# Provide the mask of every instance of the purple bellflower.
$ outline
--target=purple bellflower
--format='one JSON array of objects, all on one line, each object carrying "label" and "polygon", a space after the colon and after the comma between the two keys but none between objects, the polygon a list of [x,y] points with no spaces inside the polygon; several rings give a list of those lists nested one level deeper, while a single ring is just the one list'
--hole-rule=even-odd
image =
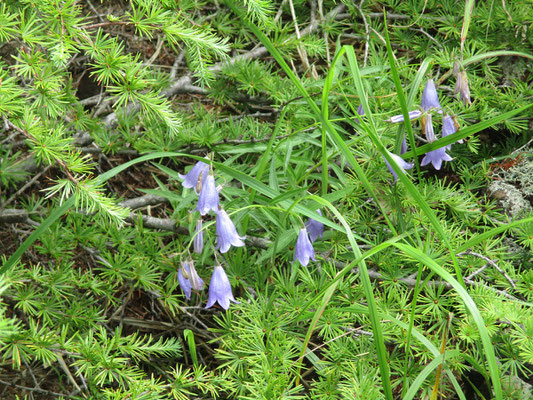
[{"label": "purple bellflower", "polygon": [[[440,170],[443,161],[451,161],[454,159],[446,153],[446,149],[447,148],[443,147],[438,149],[428,152],[424,157],[420,165],[423,166],[428,165],[430,162],[436,170]],[[427,139],[430,143],[436,140],[431,119],[431,114],[427,114],[426,118],[424,131]]]},{"label": "purple bellflower", "polygon": [[217,248],[221,253],[225,253],[229,250],[232,245],[236,247],[241,247],[246,244],[241,240],[246,238],[239,236],[237,232],[234,224],[223,208],[218,208],[216,215],[216,224],[217,244]]},{"label": "purple bellflower", "polygon": [[186,175],[178,174],[179,177],[184,180],[182,183],[183,187],[188,188],[194,188],[197,194],[200,192],[199,187],[201,187],[203,181],[208,171],[209,165],[199,160],[193,167]]},{"label": "purple bellflower", "polygon": [[201,254],[203,247],[204,242],[203,241],[203,229],[202,231],[203,224],[201,216],[197,221],[196,223],[195,230],[195,235],[193,240],[193,244],[194,252],[198,254]]},{"label": "purple bellflower", "polygon": [[431,109],[435,109],[438,113],[442,113],[441,106],[438,97],[435,85],[431,78],[426,84],[422,94],[421,106],[424,111],[427,111]]},{"label": "purple bellflower", "polygon": [[310,240],[309,241],[309,237],[306,227],[300,229],[299,235],[296,243],[295,250],[295,256],[293,261],[298,260],[302,266],[306,266],[309,264],[309,260],[311,259],[316,262],[314,249]]},{"label": "purple bellflower", "polygon": [[[323,235],[324,225],[320,222],[313,219],[308,219],[306,223],[305,222],[305,226],[308,231],[309,238],[311,242],[313,242],[319,237],[323,238]],[[321,210],[317,210],[317,213],[322,216]]]},{"label": "purple bellflower", "polygon": [[218,265],[214,267],[214,268],[209,287],[209,294],[207,303],[205,308],[211,308],[217,301],[224,310],[228,309],[230,305],[230,301],[235,303],[239,303],[234,298],[232,293],[231,286],[230,282],[222,266]]},{"label": "purple bellflower", "polygon": [[442,161],[451,161],[454,159],[448,155],[445,151],[445,147],[443,147],[438,149],[428,152],[424,157],[420,165],[424,166],[431,163],[436,170],[440,170],[442,165]]},{"label": "purple bellflower", "polygon": [[217,212],[219,204],[219,197],[215,182],[214,176],[210,173],[204,178],[201,190],[199,196],[198,204],[196,208],[200,213],[201,215],[205,215],[211,210]]},{"label": "purple bellflower", "polygon": [[178,271],[178,281],[187,300],[190,300],[191,294],[192,289],[199,291],[204,289],[204,282],[199,276],[196,270],[192,261],[186,261],[181,263],[181,266]]},{"label": "purple bellflower", "polygon": [[[406,162],[403,158],[397,155],[387,151],[398,167],[405,173],[405,170],[408,169],[412,168],[414,164]],[[387,160],[383,157],[387,166],[387,167],[392,174],[394,178],[394,183],[396,183],[398,178],[397,174],[395,172]]]},{"label": "purple bellflower", "polygon": [[[445,137],[452,134],[456,132],[456,128],[453,119],[449,115],[445,115],[443,116],[442,127],[442,137]],[[451,144],[446,146],[446,149],[451,149]],[[459,139],[458,143],[463,143],[463,139]]]}]

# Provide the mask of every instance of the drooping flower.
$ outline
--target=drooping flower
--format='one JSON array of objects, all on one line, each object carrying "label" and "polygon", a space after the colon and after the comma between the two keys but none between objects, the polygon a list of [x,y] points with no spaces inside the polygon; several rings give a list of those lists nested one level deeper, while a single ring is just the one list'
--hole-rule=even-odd
[{"label": "drooping flower", "polygon": [[[309,238],[311,242],[313,242],[319,237],[323,238],[323,233],[324,227],[323,223],[320,222],[310,218],[306,221],[305,226],[308,231]],[[321,210],[317,210],[317,213],[322,216]]]},{"label": "drooping flower", "polygon": [[[418,110],[413,110],[408,113],[409,119],[412,120],[418,118],[422,115],[422,111]],[[395,123],[399,123],[404,121],[404,117],[403,114],[399,114],[401,115],[396,115],[391,117],[388,121],[388,122]]]},{"label": "drooping flower", "polygon": [[199,196],[198,204],[196,208],[202,216],[206,214],[211,210],[216,212],[218,209],[219,201],[219,197],[215,182],[214,176],[210,173],[204,178],[201,190]]},{"label": "drooping flower", "polygon": [[439,113],[442,113],[441,107],[435,85],[431,78],[426,84],[422,94],[421,104],[422,110],[427,111],[433,109]]},{"label": "drooping flower", "polygon": [[184,180],[182,183],[183,187],[188,188],[194,188],[197,194],[201,191],[197,188],[202,185],[201,184],[207,173],[209,168],[209,165],[199,160],[193,167],[186,175],[178,174],[179,177]]},{"label": "drooping flower", "polygon": [[244,246],[245,244],[242,240],[244,237],[239,236],[237,232],[234,224],[223,208],[218,208],[216,215],[216,224],[217,244],[217,248],[221,253],[225,253],[229,250],[231,246],[240,247]]},{"label": "drooping flower", "polygon": [[296,243],[295,250],[295,256],[293,261],[298,260],[302,266],[307,266],[310,259],[316,262],[314,249],[310,240],[309,241],[309,237],[306,227],[300,229],[299,235]]},{"label": "drooping flower", "polygon": [[182,270],[181,266],[178,272],[178,281],[181,288],[187,300],[190,300],[192,288],[189,279],[185,277],[182,271]]},{"label": "drooping flower", "polygon": [[[400,169],[405,173],[405,170],[408,169],[412,168],[414,164],[406,162],[403,158],[397,155],[387,151],[388,153]],[[392,174],[394,178],[394,183],[396,183],[398,178],[397,174],[395,172],[387,160],[383,157],[387,166],[387,167]]]},{"label": "drooping flower", "polygon": [[192,260],[189,261],[185,261],[181,263],[181,267],[178,271],[178,281],[184,293],[187,300],[190,300],[191,294],[192,289],[199,291],[204,289],[204,282],[199,276],[193,264]]},{"label": "drooping flower", "polygon": [[[452,117],[448,115],[444,115],[443,117],[442,126],[442,137],[445,137],[452,134],[456,132],[456,129],[455,124]],[[463,139],[459,139],[457,143],[463,143]],[[451,149],[451,144],[446,146],[446,149]]]},{"label": "drooping flower", "polygon": [[209,287],[209,294],[207,303],[205,308],[211,308],[217,301],[221,307],[226,310],[230,307],[230,302],[239,303],[234,299],[231,288],[231,285],[227,276],[222,266],[218,265],[214,267],[214,268]]},{"label": "drooping flower", "polygon": [[424,166],[431,163],[436,170],[440,170],[443,161],[451,161],[454,159],[447,154],[444,147],[428,152],[424,157],[420,165]]},{"label": "drooping flower", "polygon": [[[446,153],[446,147],[443,147],[426,153],[420,165],[424,166],[431,163],[435,169],[440,170],[443,161],[451,161],[454,159]],[[423,124],[424,129],[423,129],[427,139],[430,143],[437,140],[435,136],[431,119],[431,114],[428,114],[426,117],[425,125]]]},{"label": "drooping flower", "polygon": [[202,254],[201,253],[203,249],[203,229],[202,231],[203,224],[201,216],[197,221],[196,223],[195,230],[195,235],[193,241],[193,251],[198,254]]}]

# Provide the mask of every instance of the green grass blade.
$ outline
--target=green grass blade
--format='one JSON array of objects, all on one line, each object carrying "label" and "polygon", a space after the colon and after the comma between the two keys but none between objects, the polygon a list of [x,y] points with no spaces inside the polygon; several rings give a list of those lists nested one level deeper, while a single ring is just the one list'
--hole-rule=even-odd
[{"label": "green grass blade", "polygon": [[[52,211],[51,213],[40,225],[19,247],[9,258],[6,262],[0,269],[0,274],[3,274],[12,268],[24,253],[50,226],[70,209],[75,204],[75,197],[73,196],[64,201],[62,205]],[[139,157],[126,163],[120,165],[98,176],[95,180],[97,183],[101,184],[131,166],[138,163],[156,158],[160,158],[172,156],[188,156],[188,155],[181,153],[159,152]],[[201,157],[192,157],[201,160]]]},{"label": "green grass blade", "polygon": [[[439,349],[432,343],[420,332],[416,328],[412,327],[412,335],[423,345],[436,357],[442,356]],[[457,394],[461,400],[467,400],[463,392],[461,387],[454,374],[448,369],[444,369],[447,375],[455,389]],[[384,313],[383,317],[389,321],[407,330],[409,326],[404,322],[388,314]],[[463,357],[465,356],[463,353]]]},{"label": "green grass blade", "polygon": [[[431,143],[424,144],[416,149],[416,154],[424,154],[432,150],[443,147],[447,145],[455,143],[461,139],[467,138],[478,132],[482,131],[492,126],[523,112],[524,111],[533,106],[533,103],[507,112],[487,120],[480,121],[480,122],[462,129],[453,134],[437,140]],[[414,156],[414,152],[411,150],[402,155],[403,158],[408,159]]]},{"label": "green grass blade", "polygon": [[[375,130],[368,129],[367,133],[380,153],[389,163],[406,189],[429,219],[431,224],[447,247],[455,269],[456,274],[460,282],[464,285],[462,274],[457,261],[455,254],[448,236],[444,231],[440,223],[435,214],[412,182],[400,169],[392,159],[386,150]],[[362,81],[353,47],[346,46],[346,52],[350,67],[353,79],[358,90],[363,90]],[[403,91],[401,85],[397,90]],[[396,68],[393,63],[391,70]]]},{"label": "green grass blade", "polygon": [[444,353],[440,354],[427,365],[426,366],[415,379],[405,395],[402,398],[402,400],[412,400],[416,395],[422,385],[430,374],[441,364],[447,359],[459,358],[461,354],[460,350],[448,350]]},{"label": "green grass blade", "polygon": [[393,245],[406,254],[421,262],[449,283],[456,291],[461,298],[473,319],[478,329],[489,371],[493,386],[494,393],[497,400],[502,400],[503,398],[500,376],[500,371],[495,356],[494,348],[491,341],[490,335],[479,311],[475,303],[466,290],[448,271],[438,264],[428,256],[412,246],[400,243],[393,243]]},{"label": "green grass blade", "polygon": [[[427,69],[429,68],[433,61],[431,58],[426,58],[421,64],[416,74],[406,99],[407,109],[410,110],[414,109],[413,105],[416,97],[418,93],[424,79]],[[411,125],[410,121],[399,125],[394,150],[395,154],[399,155],[404,135],[404,126],[407,124]]]},{"label": "green grass blade", "polygon": [[190,330],[186,328],[183,332],[184,338],[186,339],[193,364],[195,368],[198,368],[198,362],[196,346],[194,337],[194,333]]},{"label": "green grass blade", "polygon": [[57,220],[63,216],[74,204],[75,200],[74,195],[68,199],[60,206],[53,210],[49,216],[32,232],[9,258],[0,269],[0,276],[13,268],[16,263],[20,258],[39,237],[46,232],[49,227]]},{"label": "green grass blade", "polygon": [[[367,267],[357,243],[349,225],[339,211],[329,202],[317,196],[311,195],[310,197],[330,210],[340,222],[345,230],[354,255],[358,260],[359,274],[367,302],[377,354],[384,394],[387,399],[391,400],[393,399],[388,358],[388,354],[385,345],[383,330],[381,324],[381,313],[377,306],[374,294],[374,289],[370,280]],[[330,288],[335,288],[342,277],[342,271],[337,274],[338,279],[334,279],[329,288],[327,294],[329,293]]]},{"label": "green grass blade", "polygon": [[[404,117],[404,124],[407,130],[407,134],[414,158],[417,175],[420,176],[420,167],[417,156],[419,153],[416,147],[416,143],[412,127],[411,121],[408,114],[409,112],[409,106],[403,90],[402,84],[399,75],[393,53],[388,32],[386,13],[384,13],[385,27],[385,34],[387,53],[392,76],[401,110]],[[404,138],[396,138],[396,144],[400,140]],[[412,90],[413,96],[414,98],[414,90]]]},{"label": "green grass blade", "polygon": [[[326,129],[330,139],[339,149],[346,160],[352,168],[368,193],[373,199],[380,210],[390,230],[395,234],[397,233],[395,228],[388,216],[366,176],[349,148],[328,119],[324,119],[323,115],[319,107],[311,97],[298,78],[287,64],[275,46],[261,30],[251,22],[247,21],[238,9],[229,1],[225,4],[243,19],[243,23],[250,29],[263,44],[275,59],[307,103],[316,119],[321,122]],[[362,105],[368,109],[367,98],[361,98]],[[335,68],[334,64],[330,68]]]},{"label": "green grass blade", "polygon": [[488,239],[497,235],[510,229],[526,223],[533,222],[533,217],[529,217],[520,220],[514,221],[504,225],[493,228],[485,232],[481,233],[470,239],[461,246],[457,247],[456,251],[459,253],[473,248],[477,245]]},{"label": "green grass blade", "polygon": [[468,33],[469,27],[471,22],[472,16],[475,0],[466,0],[465,5],[463,23],[461,33],[460,49],[461,57],[461,61],[463,58],[463,54],[464,44],[466,40]]}]

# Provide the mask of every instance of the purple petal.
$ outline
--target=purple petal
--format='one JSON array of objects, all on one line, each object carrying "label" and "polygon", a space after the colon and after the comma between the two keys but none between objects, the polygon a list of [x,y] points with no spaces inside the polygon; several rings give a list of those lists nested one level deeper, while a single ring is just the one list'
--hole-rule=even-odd
[{"label": "purple petal", "polygon": [[[413,110],[408,113],[409,119],[412,120],[418,118],[422,115],[422,112],[419,110]],[[392,117],[388,120],[388,122],[395,123],[403,122],[404,121],[404,117],[403,114],[399,114],[401,115],[396,115]]]},{"label": "purple petal", "polygon": [[241,247],[246,244],[241,240],[245,238],[240,236],[239,236],[237,232],[234,224],[226,212],[221,208],[217,210],[216,219],[217,248],[222,253],[227,252],[232,245],[236,247]]},{"label": "purple petal", "polygon": [[[178,268],[178,281],[181,288],[186,298],[186,300],[190,300],[192,287],[190,282],[188,278],[185,278],[184,274],[182,272],[182,268]],[[184,267],[186,268],[186,273],[188,273],[188,268]]]},{"label": "purple petal", "polygon": [[422,94],[421,104],[423,111],[427,111],[433,108],[439,111],[441,108],[438,98],[438,96],[435,85],[431,78],[426,84]]},{"label": "purple petal", "polygon": [[201,218],[198,218],[195,228],[195,235],[193,240],[193,244],[194,252],[200,255],[203,249],[203,231],[202,229],[203,223]]},{"label": "purple petal", "polygon": [[178,281],[184,293],[187,300],[190,300],[191,294],[192,289],[199,291],[204,289],[204,282],[199,276],[192,261],[185,261],[181,263],[181,266],[178,271]]},{"label": "purple petal", "polygon": [[211,210],[217,212],[219,203],[219,196],[217,191],[214,177],[212,174],[208,174],[204,179],[199,197],[198,204],[196,208],[200,213],[201,215],[205,215]]},{"label": "purple petal", "polygon": [[[412,168],[414,164],[406,162],[403,158],[395,154],[388,152],[391,157],[402,171],[405,172],[406,169],[408,169]],[[384,160],[387,166],[387,167],[392,174],[394,178],[394,183],[396,183],[398,177],[397,175],[387,160],[383,157]]]},{"label": "purple petal", "polygon": [[448,155],[445,151],[446,149],[444,147],[428,152],[424,157],[420,165],[424,166],[431,163],[436,170],[440,170],[443,161],[451,161],[454,159]]},{"label": "purple petal", "polygon": [[187,175],[178,174],[180,178],[185,180],[182,183],[183,187],[188,188],[195,188],[196,193],[198,194],[197,186],[203,179],[207,173],[209,165],[199,160],[193,167]]},{"label": "purple petal", "polygon": [[[443,117],[442,126],[442,137],[445,137],[454,133],[455,133],[455,126],[452,118],[448,115],[444,115]],[[451,144],[446,146],[447,150],[451,149]]]},{"label": "purple petal", "polygon": [[221,307],[226,310],[230,307],[230,302],[239,303],[234,299],[231,288],[231,285],[227,276],[223,268],[219,265],[214,267],[214,268],[209,287],[209,294],[207,303],[205,308],[211,308],[217,301]]},{"label": "purple petal", "polygon": [[406,138],[404,134],[403,138],[400,151],[400,154],[403,154],[407,152],[407,147]]},{"label": "purple petal", "polygon": [[[320,222],[313,219],[309,219],[305,224],[305,226],[308,231],[310,241],[313,242],[319,237],[323,238],[323,235],[324,225]],[[317,214],[322,215],[321,211],[317,209]]]},{"label": "purple petal", "polygon": [[314,249],[309,239],[308,233],[305,227],[300,230],[299,235],[296,243],[295,250],[295,256],[293,261],[298,260],[302,266],[307,266],[311,258],[315,262],[315,254]]},{"label": "purple petal", "polygon": [[432,123],[432,116],[433,115],[429,114],[422,119],[423,126],[423,130],[428,141],[431,142],[435,141],[436,139],[433,126]]}]

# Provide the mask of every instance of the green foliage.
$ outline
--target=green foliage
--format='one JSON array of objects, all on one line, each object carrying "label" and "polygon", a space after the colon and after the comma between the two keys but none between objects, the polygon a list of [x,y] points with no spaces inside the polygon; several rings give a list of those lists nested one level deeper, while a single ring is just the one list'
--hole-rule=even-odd
[{"label": "green foliage", "polygon": [[[12,384],[0,396],[50,396],[80,399],[354,399],[469,398],[526,399],[533,360],[533,245],[531,133],[531,8],[526,0],[477,2],[433,1],[324,2],[251,0],[233,2],[146,0],[103,2],[7,0],[0,7],[0,247],[3,254],[0,269],[0,381]],[[246,240],[246,247],[218,253],[215,218],[203,217],[204,251],[192,255],[197,194],[183,187],[181,175],[205,156],[209,157],[223,205]],[[224,266],[238,301],[228,311],[204,310],[208,290],[194,290],[188,303],[179,286],[179,263],[191,259],[206,284],[215,264]],[[441,139],[442,117],[432,116],[438,140],[427,144],[420,119],[408,124],[390,124],[390,117],[419,108],[423,86],[429,78],[434,79],[443,110],[457,121],[459,132]],[[313,243],[317,260],[304,267],[293,259],[297,232],[310,217],[325,224],[324,236]],[[450,144],[452,160],[438,171],[418,165],[424,153]],[[398,154],[404,135],[410,147],[403,157],[417,166],[403,174],[387,151]],[[453,93],[458,76],[454,62],[466,75],[472,104]],[[385,159],[400,177],[394,184]],[[470,384],[478,374],[483,384]],[[366,115],[357,116],[361,104]]]}]

